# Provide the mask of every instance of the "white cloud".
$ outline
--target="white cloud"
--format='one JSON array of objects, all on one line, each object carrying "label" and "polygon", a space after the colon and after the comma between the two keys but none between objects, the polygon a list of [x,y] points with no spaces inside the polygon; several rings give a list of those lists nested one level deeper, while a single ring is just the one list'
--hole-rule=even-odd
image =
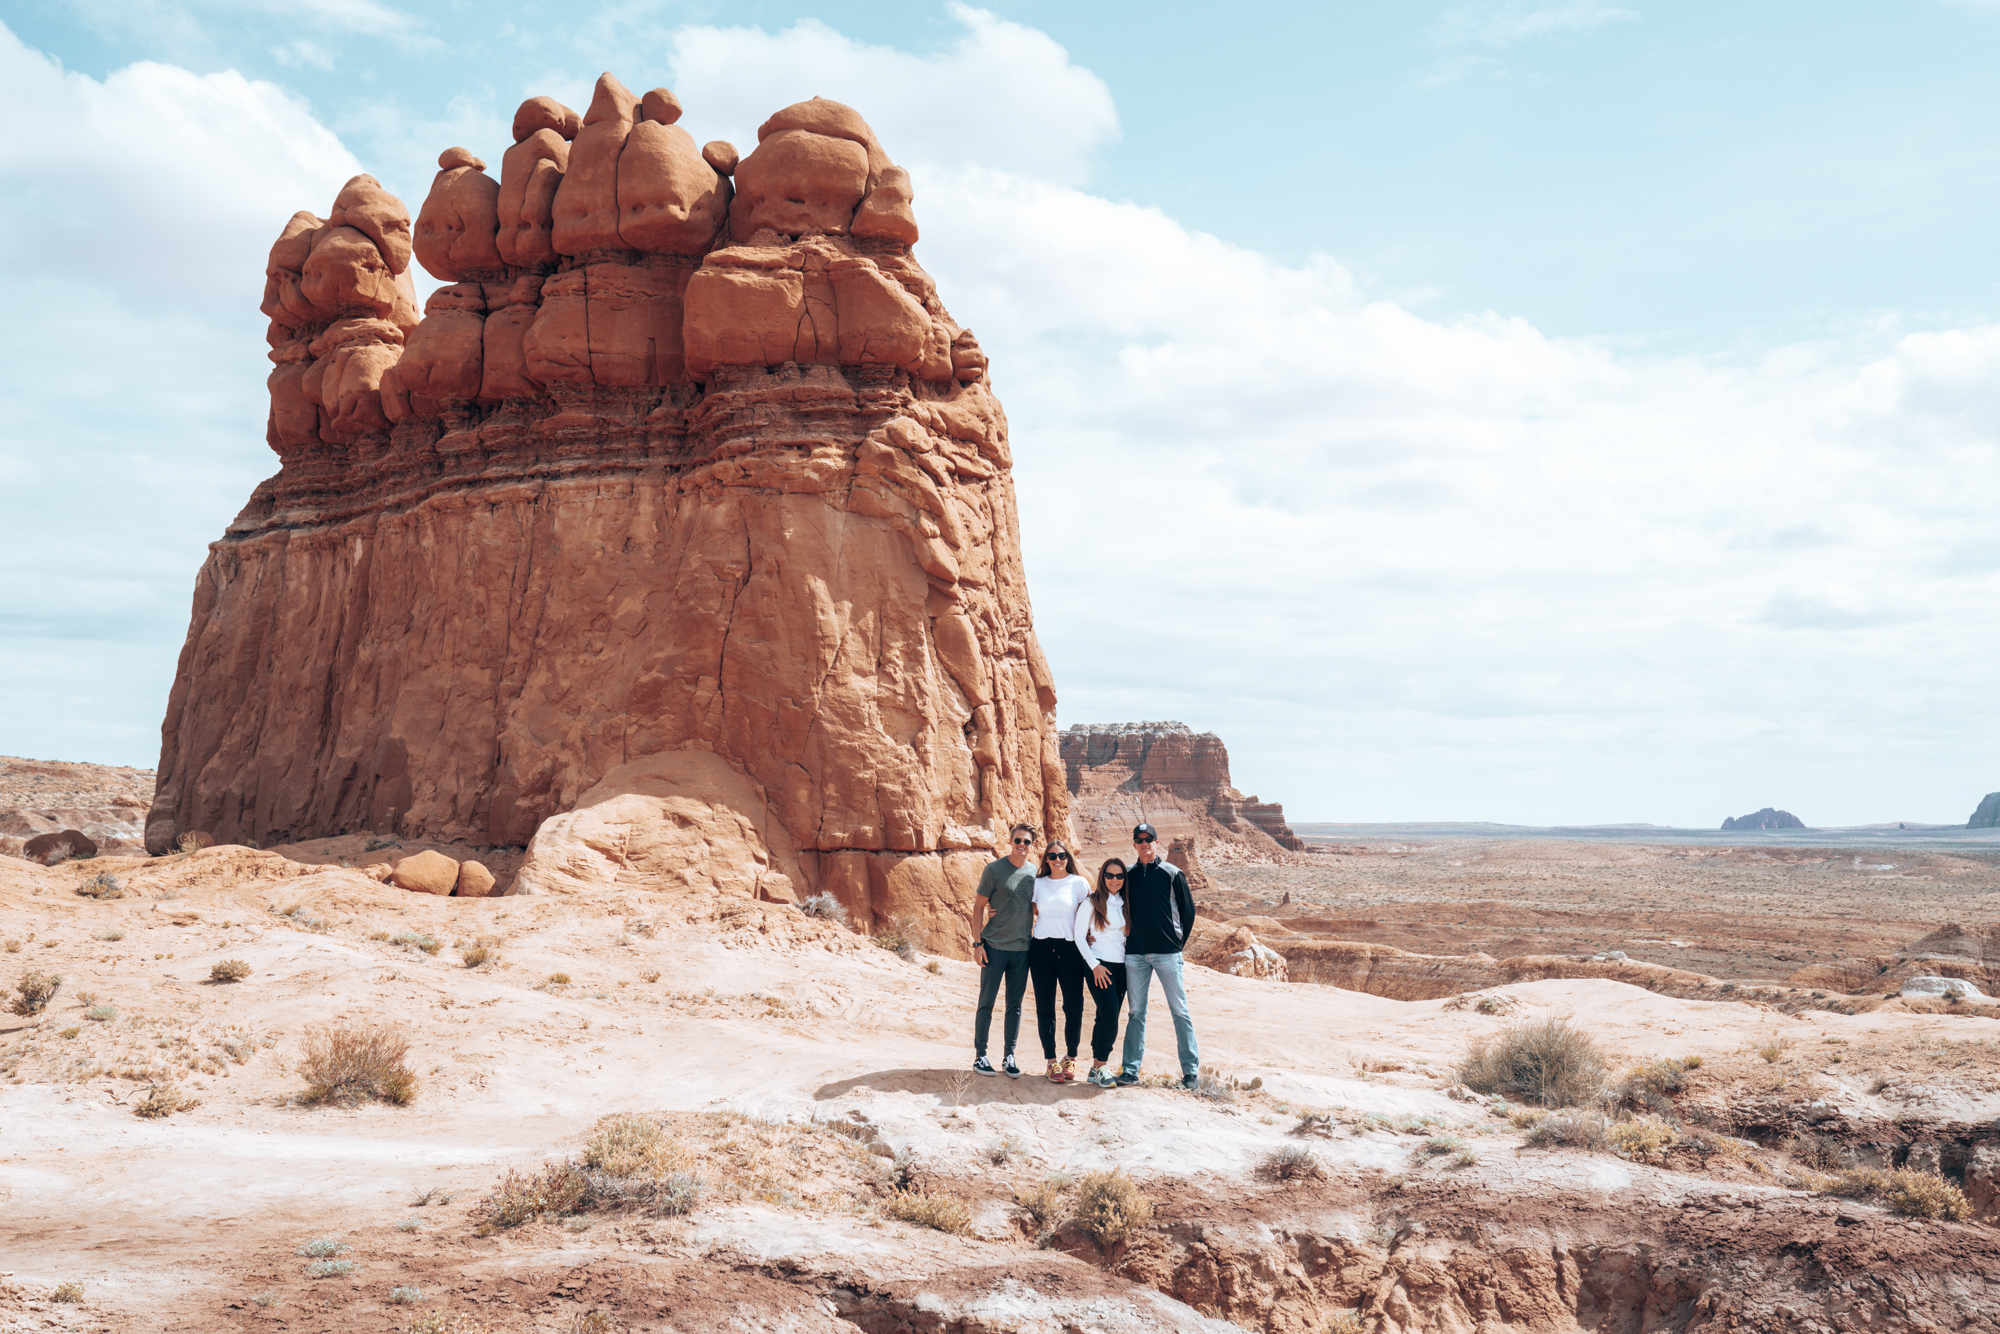
[{"label": "white cloud", "polygon": [[1635,10],[1602,4],[1594,0],[1576,0],[1556,4],[1480,3],[1457,6],[1442,13],[1431,27],[1434,41],[1448,48],[1475,46],[1502,48],[1524,41],[1570,33],[1587,32],[1612,23],[1636,20],[1641,16]]},{"label": "white cloud", "polygon": [[0,112],[24,131],[0,141],[0,254],[5,254],[10,318],[0,322],[0,397],[9,405],[0,477],[14,501],[0,530],[0,714],[12,752],[149,763],[193,584],[204,550],[275,462],[263,441],[262,268],[268,246],[297,207],[324,209],[360,163],[282,89],[228,72],[205,76],[145,61],[98,80],[63,69],[0,26]]},{"label": "white cloud", "polygon": [[341,142],[280,87],[229,71],[203,76],[169,65],[141,61],[99,80],[60,67],[0,25],[0,116],[34,130],[0,140],[0,247],[17,256],[35,256],[35,271],[58,273],[135,298],[163,298],[212,308],[238,308],[246,296],[253,312],[262,292],[261,257],[293,211],[303,207],[325,210],[342,182],[362,168]]},{"label": "white cloud", "polygon": [[947,9],[963,31],[940,50],[922,54],[859,42],[816,20],[803,20],[776,34],[751,27],[688,26],[648,30],[609,20],[583,27],[572,40],[589,58],[609,63],[571,74],[566,87],[535,87],[583,107],[599,68],[610,68],[639,91],[648,76],[636,54],[656,49],[666,55],[670,85],[688,108],[685,123],[698,139],[728,138],[746,152],[755,146],[755,130],[773,111],[817,95],[848,103],[863,111],[894,160],[910,167],[980,165],[1038,180],[1080,185],[1089,175],[1091,155],[1119,137],[1117,113],[1108,87],[1045,34],[956,2]]},{"label": "white cloud", "polygon": [[309,40],[302,39],[271,48],[271,55],[285,66],[294,68],[309,67],[325,70],[332,70],[337,55],[335,51]]},{"label": "white cloud", "polygon": [[1636,359],[1492,315],[1437,322],[1369,297],[1327,257],[1293,267],[1185,230],[1158,212],[989,173],[930,173],[920,189],[921,254],[957,315],[981,332],[1011,416],[1036,612],[1064,688],[1065,722],[1185,715],[1258,759],[1241,780],[1320,818],[1705,819],[1732,777],[1784,786],[1821,821],[1869,816],[1878,793],[1939,802],[1942,819],[1982,758],[1955,721],[1983,706],[1992,636],[1967,633],[1960,611],[2000,596],[2000,552],[1989,538],[2000,502],[2000,328],[1890,338],[1872,358],[1843,347],[1792,347],[1753,359]]}]

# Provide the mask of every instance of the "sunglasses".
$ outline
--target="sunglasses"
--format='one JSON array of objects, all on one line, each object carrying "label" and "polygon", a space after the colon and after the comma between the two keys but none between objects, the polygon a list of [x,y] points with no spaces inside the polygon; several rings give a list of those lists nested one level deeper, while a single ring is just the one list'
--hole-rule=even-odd
[{"label": "sunglasses", "polygon": [[1108,881],[1123,881],[1126,877],[1124,873],[1112,873],[1106,872],[1104,878]]},{"label": "sunglasses", "polygon": [[1014,846],[1032,846],[1034,840],[1028,839],[1017,838],[1012,840]]},{"label": "sunglasses", "polygon": [[1150,836],[1145,836],[1134,840],[1135,844],[1152,844],[1156,841],[1154,837]]},{"label": "sunglasses", "polygon": [[1064,860],[1067,864],[1070,860],[1068,853],[1059,852],[1053,852],[1046,854],[1048,860]]}]

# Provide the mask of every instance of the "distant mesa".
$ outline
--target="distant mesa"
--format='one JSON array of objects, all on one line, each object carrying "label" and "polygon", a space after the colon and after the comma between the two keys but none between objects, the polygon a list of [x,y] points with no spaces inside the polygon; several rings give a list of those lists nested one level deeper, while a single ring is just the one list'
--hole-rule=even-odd
[{"label": "distant mesa", "polygon": [[1131,825],[1142,819],[1153,823],[1168,841],[1199,835],[1207,843],[1218,839],[1257,854],[1304,850],[1306,845],[1285,822],[1281,804],[1245,795],[1231,785],[1227,748],[1215,733],[1194,733],[1185,723],[1171,721],[1073,726],[1060,735],[1060,754],[1078,835],[1086,845],[1126,843]]},{"label": "distant mesa", "polygon": [[1799,818],[1789,812],[1767,807],[1749,815],[1725,819],[1720,828],[1724,831],[1789,829],[1803,829],[1807,828]]},{"label": "distant mesa", "polygon": [[1967,823],[1967,828],[1991,828],[2000,827],[2000,791],[1986,794]]}]

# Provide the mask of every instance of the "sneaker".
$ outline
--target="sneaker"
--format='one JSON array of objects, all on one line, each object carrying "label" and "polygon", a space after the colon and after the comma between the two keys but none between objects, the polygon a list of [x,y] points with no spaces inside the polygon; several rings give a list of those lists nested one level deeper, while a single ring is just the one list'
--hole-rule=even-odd
[{"label": "sneaker", "polygon": [[1049,1082],[1056,1083],[1064,1082],[1062,1063],[1052,1058],[1047,1061],[1047,1069],[1045,1077]]},{"label": "sneaker", "polygon": [[1086,1082],[1094,1086],[1103,1087],[1110,1087],[1112,1083],[1111,1073],[1108,1067],[1097,1067],[1090,1070],[1086,1077]]},{"label": "sneaker", "polygon": [[1076,1060],[1074,1056],[1063,1058],[1061,1065],[1062,1082],[1069,1084],[1076,1082],[1075,1068]]},{"label": "sneaker", "polygon": [[1195,1091],[1199,1089],[1200,1083],[1199,1075],[1185,1075],[1180,1083],[1180,1087],[1189,1091]]},{"label": "sneaker", "polygon": [[1015,1057],[1012,1053],[1008,1053],[1004,1058],[1001,1069],[1004,1074],[1011,1079],[1017,1079],[1021,1077],[1021,1071]]},{"label": "sneaker", "polygon": [[981,1075],[991,1076],[996,1075],[997,1071],[985,1055],[979,1055],[972,1066],[974,1072]]},{"label": "sneaker", "polygon": [[1128,1071],[1121,1070],[1112,1080],[1113,1085],[1120,1087],[1129,1087],[1140,1083],[1140,1078],[1138,1074]]}]

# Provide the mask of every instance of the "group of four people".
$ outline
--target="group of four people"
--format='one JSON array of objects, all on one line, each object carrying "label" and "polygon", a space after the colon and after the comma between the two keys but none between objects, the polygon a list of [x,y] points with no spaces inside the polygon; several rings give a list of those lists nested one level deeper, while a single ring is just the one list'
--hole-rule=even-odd
[{"label": "group of four people", "polygon": [[[1137,1084],[1144,1053],[1147,1007],[1152,978],[1158,978],[1174,1022],[1183,1087],[1198,1086],[1199,1058],[1183,980],[1182,952],[1194,928],[1195,906],[1184,872],[1159,856],[1155,829],[1145,822],[1133,829],[1134,862],[1113,857],[1098,867],[1095,888],[1079,873],[1068,847],[1051,841],[1037,866],[1030,864],[1037,833],[1025,823],[1012,826],[1010,854],[991,863],[983,872],[972,911],[973,959],[983,970],[974,1027],[975,1072],[1020,1077],[1016,1055],[1025,987],[1033,979],[1038,1030],[1050,1082],[1073,1083],[1083,1017],[1082,994],[1088,989],[1096,1010],[1091,1035],[1092,1064],[1086,1082],[1105,1087]],[[998,1070],[987,1057],[993,1007],[1005,982],[1004,1055]],[[1130,1007],[1118,1073],[1107,1069],[1121,1016]],[[1057,1058],[1055,999],[1061,991],[1066,1056]]]}]

